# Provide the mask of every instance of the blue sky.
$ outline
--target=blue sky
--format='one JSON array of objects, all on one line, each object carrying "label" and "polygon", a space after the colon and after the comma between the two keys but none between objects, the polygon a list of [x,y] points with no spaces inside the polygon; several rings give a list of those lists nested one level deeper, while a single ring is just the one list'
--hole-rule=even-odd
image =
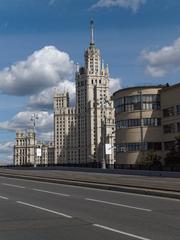
[{"label": "blue sky", "polygon": [[[89,45],[89,21],[92,17],[95,22],[95,38],[96,46],[100,48],[104,61],[109,64],[112,81],[112,89],[140,84],[162,84],[168,82],[172,84],[180,82],[179,78],[180,64],[180,0],[174,0],[69,0],[0,0],[0,106],[0,162],[11,162],[12,156],[12,148],[16,129],[31,127],[30,117],[34,111],[39,112],[40,118],[37,128],[40,137],[47,139],[52,137],[52,93],[54,88],[64,88],[69,89],[72,98],[74,97],[73,68],[75,62],[83,64],[84,49]],[[42,120],[43,116],[47,119]]]}]

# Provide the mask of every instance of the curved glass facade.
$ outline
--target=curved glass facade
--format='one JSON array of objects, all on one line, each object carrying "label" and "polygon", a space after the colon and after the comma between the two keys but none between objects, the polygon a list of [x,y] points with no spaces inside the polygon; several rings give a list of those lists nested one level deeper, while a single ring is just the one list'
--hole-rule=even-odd
[{"label": "curved glass facade", "polygon": [[[141,102],[142,101],[142,110],[159,110],[160,108],[160,95],[158,94],[144,94],[141,96],[139,93],[139,95],[128,96],[119,98],[115,100],[115,105],[116,111],[117,113],[122,112],[129,112],[139,110],[141,110]],[[141,97],[142,97],[142,100],[141,99]]]}]

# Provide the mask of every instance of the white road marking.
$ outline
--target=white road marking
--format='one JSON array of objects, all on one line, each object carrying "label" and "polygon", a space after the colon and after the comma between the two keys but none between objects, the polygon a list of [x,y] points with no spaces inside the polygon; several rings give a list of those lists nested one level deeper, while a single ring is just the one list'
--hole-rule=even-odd
[{"label": "white road marking", "polygon": [[56,192],[49,191],[40,189],[32,189],[32,190],[40,192],[52,194],[66,197],[70,197],[70,195]]},{"label": "white road marking", "polygon": [[8,198],[3,196],[0,196],[1,199],[8,200]]},{"label": "white road marking", "polygon": [[[33,182],[37,184],[37,182],[43,184],[47,185],[51,185],[62,186],[68,188],[86,189],[93,191],[113,193],[119,195],[123,195],[138,196],[144,198],[158,199],[168,201],[180,202],[180,199],[178,199],[167,197],[156,196],[150,195],[146,195],[142,193],[143,194],[138,193],[134,193],[119,191],[104,189],[98,189],[87,187],[81,186],[69,185],[58,183],[47,182],[25,179],[14,178],[15,179],[18,181],[29,182]],[[3,176],[0,176],[0,178],[13,180],[12,179],[12,178]],[[126,188],[125,186],[124,188]]]},{"label": "white road marking", "polygon": [[13,187],[24,189],[27,187],[11,184],[5,183],[3,183],[1,184],[3,185]]},{"label": "white road marking", "polygon": [[111,205],[122,207],[129,208],[137,210],[145,211],[149,212],[153,211],[151,209],[141,208],[133,206],[121,204],[112,202],[105,201],[94,199],[89,198],[85,198],[85,200],[95,202],[106,204]]},{"label": "white road marking", "polygon": [[151,239],[143,237],[133,234],[122,231],[115,229],[105,226],[97,224],[93,224],[94,227],[102,228],[103,229],[117,233],[128,236],[134,238],[142,240],[151,240]]},{"label": "white road marking", "polygon": [[68,218],[72,218],[72,216],[62,213],[52,210],[38,206],[24,202],[20,201],[16,201],[17,203],[31,207],[35,208],[48,212],[58,215]]}]

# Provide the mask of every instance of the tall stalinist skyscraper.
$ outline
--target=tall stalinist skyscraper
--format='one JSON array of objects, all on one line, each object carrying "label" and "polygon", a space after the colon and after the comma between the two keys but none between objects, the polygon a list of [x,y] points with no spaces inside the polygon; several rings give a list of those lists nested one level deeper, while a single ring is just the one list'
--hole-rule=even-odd
[{"label": "tall stalinist skyscraper", "polygon": [[[82,68],[77,65],[76,74],[76,106],[73,115],[73,122],[76,124],[72,126],[77,137],[73,136],[76,141],[75,146],[71,146],[76,159],[68,163],[86,164],[95,164],[104,166],[106,165],[114,165],[114,152],[115,130],[115,112],[113,102],[110,95],[109,88],[109,71],[108,66],[104,67],[104,63],[101,59],[100,50],[95,46],[94,37],[94,24],[92,20],[90,23],[90,44],[84,55],[85,64]],[[59,140],[63,136],[58,136],[58,132],[63,134],[63,131],[57,130],[57,121],[58,117],[62,119],[61,111],[55,113],[56,117],[54,122],[55,140],[55,146],[59,146],[56,143],[58,138]],[[67,161],[65,161],[59,157],[59,163],[67,163]],[[58,101],[57,92],[53,101]],[[71,136],[66,136],[67,139],[71,139]],[[55,152],[55,157],[59,155]],[[69,133],[72,131],[64,131]],[[59,152],[55,147],[55,151]]]}]

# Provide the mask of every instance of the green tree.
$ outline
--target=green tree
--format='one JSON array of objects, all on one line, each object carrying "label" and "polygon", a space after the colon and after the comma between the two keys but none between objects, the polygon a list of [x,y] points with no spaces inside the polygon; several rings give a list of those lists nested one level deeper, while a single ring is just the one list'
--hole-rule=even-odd
[{"label": "green tree", "polygon": [[153,166],[161,166],[161,157],[157,155],[157,153],[152,149],[148,151],[145,157],[146,158],[144,158],[140,161],[137,163],[144,166],[148,168],[152,167]]},{"label": "green tree", "polygon": [[168,152],[164,160],[165,161],[165,165],[167,166],[174,167],[178,165],[180,166],[180,135],[176,137],[175,140],[175,146],[172,150]]}]

